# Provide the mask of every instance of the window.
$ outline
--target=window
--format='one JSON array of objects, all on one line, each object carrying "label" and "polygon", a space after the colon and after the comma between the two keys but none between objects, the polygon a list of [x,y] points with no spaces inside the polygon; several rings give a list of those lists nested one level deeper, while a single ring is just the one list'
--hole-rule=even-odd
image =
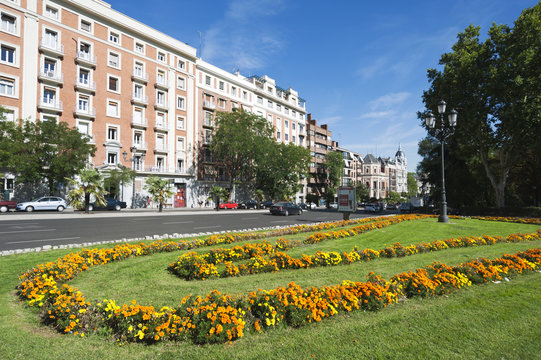
[{"label": "window", "polygon": [[108,59],[108,65],[115,68],[119,69],[120,67],[120,55],[112,52],[109,52]]},{"label": "window", "polygon": [[144,44],[136,42],[135,45],[135,51],[141,54],[144,54],[145,53]]},{"label": "window", "polygon": [[296,123],[292,123],[292,130],[296,130]]},{"label": "window", "polygon": [[277,139],[280,140],[281,138],[281,133],[279,130],[277,133]]},{"label": "window", "polygon": [[292,142],[295,143],[296,139],[296,138],[293,134],[292,138]]},{"label": "window", "polygon": [[119,82],[120,84],[120,79],[116,77],[108,75],[108,89],[109,91],[118,92],[120,91],[120,87]]},{"label": "window", "polygon": [[269,86],[267,90],[268,90],[268,92],[272,94],[273,92],[273,88]]},{"label": "window", "polygon": [[134,86],[134,98],[139,99],[143,99],[143,97],[144,89],[142,85],[136,84]]},{"label": "window", "polygon": [[184,78],[179,76],[177,79],[177,88],[180,89],[185,89],[185,80]]},{"label": "window", "polygon": [[178,172],[184,172],[184,160],[182,159],[177,159],[177,168]]},{"label": "window", "polygon": [[219,89],[223,91],[225,87],[225,83],[222,81],[220,81],[219,84]]},{"label": "window", "polygon": [[142,124],[143,124],[143,108],[141,108],[135,107],[133,113],[133,123]]},{"label": "window", "polygon": [[158,84],[162,84],[166,85],[167,84],[166,79],[165,72],[162,70],[158,70],[157,74],[156,81]]},{"label": "window", "polygon": [[48,47],[53,49],[57,49],[58,47],[58,33],[54,31],[47,29],[45,31],[44,42],[43,40],[44,45]]},{"label": "window", "polygon": [[1,30],[7,32],[15,34],[17,31],[16,23],[16,19],[14,16],[6,14],[7,13],[2,13],[1,16],[1,27],[0,25]]},{"label": "window", "polygon": [[165,148],[165,139],[164,135],[157,135],[156,138],[156,148],[162,150],[166,149]]},{"label": "window", "polygon": [[133,144],[141,146],[143,143],[143,133],[140,131],[135,131],[133,135]]},{"label": "window", "polygon": [[248,94],[247,91],[243,91],[242,94],[243,94],[242,98],[245,100],[249,99],[248,98]]},{"label": "window", "polygon": [[56,90],[54,89],[48,88],[44,88],[43,95],[43,102],[46,104],[51,105],[55,105],[56,97]]},{"label": "window", "polygon": [[180,116],[178,116],[177,119],[177,123],[176,128],[180,130],[184,130],[185,128],[185,118]]},{"label": "window", "polygon": [[4,77],[0,77],[0,95],[14,96],[15,94],[15,90],[14,92],[15,86],[15,81],[12,79]]},{"label": "window", "polygon": [[268,99],[268,103],[267,104],[269,108],[273,108],[273,102],[269,100]]},{"label": "window", "polygon": [[0,117],[0,121],[4,121],[13,122],[15,121],[15,110],[5,109],[4,113],[4,117],[2,120]]},{"label": "window", "polygon": [[184,151],[185,149],[185,139],[182,137],[177,137],[177,150]]},{"label": "window", "polygon": [[90,52],[91,48],[90,44],[89,44],[82,42],[79,45],[79,51],[78,56],[83,58],[86,59],[90,59]]},{"label": "window", "polygon": [[281,105],[279,104],[276,105],[276,110],[279,112],[281,112]]},{"label": "window", "polygon": [[[274,117],[270,114],[267,115],[267,120],[272,123],[273,118]],[[279,119],[276,120],[279,121]],[[278,125],[279,127],[279,124]]]},{"label": "window", "polygon": [[57,20],[59,19],[59,13],[58,9],[53,7],[49,5],[46,5],[45,10],[45,16]]},{"label": "window", "polygon": [[164,127],[166,126],[165,115],[166,114],[162,113],[158,112],[156,115],[156,126],[160,127]]},{"label": "window", "polygon": [[119,109],[119,103],[116,101],[109,100],[107,103],[107,116],[115,117],[119,117],[120,116]]},{"label": "window", "polygon": [[213,126],[213,122],[212,118],[213,116],[212,112],[205,112],[204,117],[204,125],[207,126]]},{"label": "window", "polygon": [[88,96],[80,95],[79,96],[77,107],[77,110],[81,112],[88,113],[90,109],[89,105],[89,101],[90,101]]},{"label": "window", "polygon": [[80,69],[79,72],[78,82],[79,84],[88,86],[89,85],[90,71],[85,69]]},{"label": "window", "polygon": [[206,76],[205,79],[205,84],[210,86],[211,84],[211,78],[210,76]]},{"label": "window", "polygon": [[139,62],[135,62],[134,67],[134,76],[141,78],[144,78],[144,64]]},{"label": "window", "polygon": [[160,105],[165,106],[165,92],[161,91],[157,91],[156,96],[156,103]]},{"label": "window", "polygon": [[0,53],[1,53],[0,57],[0,61],[3,63],[11,64],[15,64],[15,49],[11,47],[5,45],[1,45],[0,48]]},{"label": "window", "polygon": [[118,139],[118,127],[108,126],[107,131],[107,140],[112,140],[117,141]]},{"label": "window", "polygon": [[87,32],[92,32],[92,23],[89,21],[82,19],[81,18],[80,25],[80,29]]},{"label": "window", "polygon": [[114,32],[110,32],[109,35],[109,41],[113,43],[119,44],[120,42],[120,36],[119,34]]},{"label": "window", "polygon": [[205,130],[204,144],[209,144],[211,143],[212,135],[212,130],[207,130],[209,129]]},{"label": "window", "polygon": [[182,60],[178,60],[177,67],[180,69],[185,69],[185,62]]},{"label": "window", "polygon": [[293,110],[292,112],[292,116],[295,117],[296,117],[296,111]]},{"label": "window", "polygon": [[233,86],[231,88],[231,95],[236,96],[237,92],[237,88]]},{"label": "window", "polygon": [[228,100],[222,99],[220,98],[218,102],[219,107],[223,109],[225,109],[227,101]]},{"label": "window", "polygon": [[179,96],[178,98],[177,96],[177,109],[181,109],[181,110],[185,109],[185,100],[184,98]]},{"label": "window", "polygon": [[259,104],[263,104],[263,98],[259,96],[257,98],[257,103]]},{"label": "window", "polygon": [[166,54],[162,52],[158,52],[157,57],[158,61],[165,62],[166,60]]},{"label": "window", "polygon": [[289,141],[289,136],[286,132],[284,136],[285,140],[285,141]]},{"label": "window", "polygon": [[108,152],[107,155],[107,163],[111,165],[116,164],[117,164],[118,154],[119,153],[113,152]]},{"label": "window", "polygon": [[157,167],[159,171],[163,171],[165,162],[163,157],[157,157],[156,160],[156,167]]}]

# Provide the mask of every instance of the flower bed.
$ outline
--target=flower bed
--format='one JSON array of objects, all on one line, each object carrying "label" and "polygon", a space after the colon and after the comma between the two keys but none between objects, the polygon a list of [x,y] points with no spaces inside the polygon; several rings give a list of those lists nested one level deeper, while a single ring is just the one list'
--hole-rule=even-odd
[{"label": "flower bed", "polygon": [[[421,296],[439,294],[438,285],[427,286],[427,290],[410,295],[401,292],[401,280],[387,282],[373,275],[364,283],[346,281],[339,285],[328,287],[303,289],[293,283],[270,291],[260,290],[244,295],[233,296],[214,291],[203,297],[186,296],[176,308],[165,307],[158,310],[151,306],[143,306],[134,302],[120,306],[112,300],[105,299],[99,302],[89,302],[78,289],[69,286],[65,282],[91,267],[136,256],[142,256],[161,251],[172,251],[249,239],[250,234],[234,234],[239,236],[222,235],[176,243],[159,241],[145,244],[122,244],[109,249],[86,249],[74,254],[69,254],[53,262],[39,265],[21,276],[17,291],[19,297],[29,305],[39,307],[43,321],[61,332],[83,336],[87,333],[97,332],[107,334],[118,340],[151,343],[164,340],[179,340],[190,339],[197,343],[206,343],[230,341],[243,336],[245,331],[261,331],[266,328],[282,324],[298,326],[346,311],[358,309],[376,310],[394,302],[401,296]],[[453,268],[454,273],[450,273],[446,267],[428,269],[426,273],[416,275],[400,274],[405,280],[425,282],[446,283],[446,289],[468,285],[458,273],[463,274],[472,282],[485,281],[499,278],[503,273],[510,274],[535,269],[541,262],[540,250],[536,249],[513,256],[506,256],[493,262],[484,259],[478,263],[464,264]],[[376,256],[373,250],[368,256]]]}]

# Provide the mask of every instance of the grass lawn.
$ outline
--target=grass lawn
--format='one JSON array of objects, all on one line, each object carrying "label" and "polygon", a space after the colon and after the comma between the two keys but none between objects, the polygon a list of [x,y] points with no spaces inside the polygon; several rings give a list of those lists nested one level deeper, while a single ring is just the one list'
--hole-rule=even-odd
[{"label": "grass lawn", "polygon": [[[502,283],[473,286],[444,297],[408,300],[377,312],[355,312],[341,315],[298,329],[281,327],[258,335],[251,333],[229,345],[225,344],[199,346],[189,342],[165,343],[149,346],[138,344],[117,345],[104,336],[93,335],[82,338],[61,335],[40,324],[37,312],[22,305],[14,295],[19,275],[36,264],[55,260],[68,251],[56,251],[44,253],[0,257],[0,359],[56,359],[68,357],[91,359],[139,358],[143,359],[216,358],[300,359],[313,358],[373,358],[518,359],[541,359],[541,273],[523,275]],[[269,289],[294,281],[303,286],[334,285],[346,279],[363,281],[370,270],[385,278],[438,261],[455,264],[479,257],[491,258],[541,246],[541,241],[453,249],[401,258],[383,259],[349,265],[285,271],[233,278],[186,282],[169,273],[166,267],[183,252],[165,253],[131,259],[94,268],[80,275],[69,283],[80,289],[89,300],[107,298],[116,300],[120,305],[134,299],[145,305],[176,305],[181,297],[190,293],[203,295],[214,289],[229,293],[243,293],[260,288]],[[293,249],[287,253],[295,256],[316,251],[350,251],[353,247],[379,249],[398,241],[403,245],[469,235],[506,235],[518,232],[534,232],[539,226],[474,220],[452,220],[452,224],[437,224],[434,219],[402,223],[349,238],[327,241],[314,245]]]}]

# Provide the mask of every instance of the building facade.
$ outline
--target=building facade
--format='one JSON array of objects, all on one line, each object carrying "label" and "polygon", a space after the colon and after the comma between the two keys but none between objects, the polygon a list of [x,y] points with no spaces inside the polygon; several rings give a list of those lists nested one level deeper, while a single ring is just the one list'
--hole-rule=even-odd
[{"label": "building facade", "polygon": [[[220,181],[220,174],[206,166],[205,150],[212,128],[212,116],[215,111],[229,111],[241,107],[265,117],[275,126],[276,141],[304,145],[306,136],[305,121],[306,117],[305,102],[294,89],[282,89],[269,77],[245,77],[227,72],[197,58],[196,49],[137,21],[111,8],[109,4],[100,0],[0,0],[1,22],[0,32],[0,104],[8,110],[7,119],[14,121],[20,118],[31,121],[62,121],[86,135],[97,148],[96,155],[88,161],[100,171],[125,166],[137,171],[136,181],[121,191],[120,197],[130,203],[135,192],[134,200],[145,197],[144,181],[150,174],[166,178],[175,186],[176,194],[167,204],[176,207],[200,206],[207,192],[203,188],[211,181]],[[11,185],[6,178],[4,188]]]},{"label": "building facade", "polygon": [[332,142],[331,137],[332,133],[328,128],[327,124],[317,126],[317,120],[312,118],[312,114],[308,114],[306,123],[307,137],[307,142],[306,144],[311,153],[312,161],[309,167],[309,175],[307,187],[307,194],[311,194],[321,198],[325,196],[328,178],[325,163],[325,155],[331,150]]}]

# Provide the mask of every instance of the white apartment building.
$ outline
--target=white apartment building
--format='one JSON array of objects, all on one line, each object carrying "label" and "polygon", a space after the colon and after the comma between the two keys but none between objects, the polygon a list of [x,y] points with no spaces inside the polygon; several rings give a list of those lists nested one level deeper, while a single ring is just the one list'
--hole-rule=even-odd
[{"label": "white apartment building", "polygon": [[31,121],[51,120],[62,121],[88,135],[97,148],[95,156],[88,160],[100,171],[124,165],[137,171],[135,182],[120,190],[120,197],[130,205],[133,185],[137,197],[144,198],[146,194],[143,188],[145,178],[152,174],[168,179],[176,187],[176,194],[167,204],[175,207],[198,206],[204,193],[198,190],[205,178],[198,175],[198,149],[208,141],[208,130],[212,129],[210,114],[218,110],[228,111],[240,106],[265,117],[275,125],[277,141],[293,142],[302,146],[305,134],[305,103],[293,89],[284,90],[276,86],[274,80],[266,76],[246,78],[238,74],[231,74],[197,58],[196,49],[112,9],[109,3],[99,0],[0,0],[1,21],[0,32],[0,104],[8,110],[7,120],[23,119]]}]

